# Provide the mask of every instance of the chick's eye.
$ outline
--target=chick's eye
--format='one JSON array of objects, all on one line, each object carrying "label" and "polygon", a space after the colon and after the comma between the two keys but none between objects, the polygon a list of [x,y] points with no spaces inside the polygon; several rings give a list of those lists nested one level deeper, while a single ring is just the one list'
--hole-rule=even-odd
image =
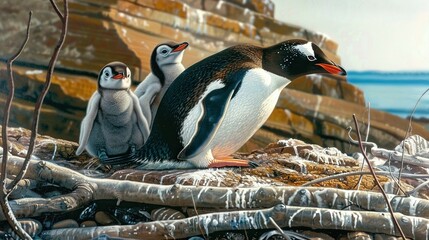
[{"label": "chick's eye", "polygon": [[307,56],[307,59],[310,61],[314,61],[317,59],[313,56]]},{"label": "chick's eye", "polygon": [[108,74],[110,73],[106,72],[103,74],[107,77],[110,75]]},{"label": "chick's eye", "polygon": [[168,51],[165,49],[161,51],[162,54],[166,54]]}]

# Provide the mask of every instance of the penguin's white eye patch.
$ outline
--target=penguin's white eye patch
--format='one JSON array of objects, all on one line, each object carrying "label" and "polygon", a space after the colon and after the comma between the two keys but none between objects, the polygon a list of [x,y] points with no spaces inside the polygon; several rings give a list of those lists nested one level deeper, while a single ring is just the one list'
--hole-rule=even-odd
[{"label": "penguin's white eye patch", "polygon": [[164,56],[168,55],[170,52],[171,51],[170,48],[167,47],[167,46],[163,46],[158,49],[158,54],[160,54]]},{"label": "penguin's white eye patch", "polygon": [[[314,51],[311,42],[306,42],[308,43],[294,46],[295,49],[303,55],[307,57],[309,61],[313,61],[316,60]],[[314,58],[314,60],[310,60],[313,58]]]},{"label": "penguin's white eye patch", "polygon": [[313,56],[309,55],[308,57],[307,55],[307,59],[310,61],[314,61],[317,59]]}]

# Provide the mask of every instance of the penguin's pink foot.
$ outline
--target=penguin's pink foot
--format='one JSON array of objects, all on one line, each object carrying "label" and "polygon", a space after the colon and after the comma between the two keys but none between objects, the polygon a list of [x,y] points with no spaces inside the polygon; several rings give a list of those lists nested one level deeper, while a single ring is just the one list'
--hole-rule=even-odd
[{"label": "penguin's pink foot", "polygon": [[258,166],[258,164],[248,160],[239,159],[235,159],[231,157],[227,157],[223,158],[218,158],[213,160],[208,166],[210,168],[232,167],[251,167],[253,168]]}]

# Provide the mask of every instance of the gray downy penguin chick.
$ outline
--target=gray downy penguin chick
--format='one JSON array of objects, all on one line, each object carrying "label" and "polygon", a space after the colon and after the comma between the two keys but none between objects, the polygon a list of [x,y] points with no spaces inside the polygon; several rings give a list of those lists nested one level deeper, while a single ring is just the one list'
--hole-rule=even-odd
[{"label": "gray downy penguin chick", "polygon": [[186,68],[182,65],[182,61],[184,50],[190,45],[186,42],[179,43],[171,42],[167,42],[157,45],[154,49],[151,56],[151,72],[137,87],[134,92],[139,99],[142,110],[144,115],[148,121],[149,126],[151,126],[160,103],[165,93],[171,84]]},{"label": "gray downy penguin chick", "polygon": [[149,137],[142,148],[138,149],[134,154],[109,158],[106,162],[113,164],[119,163],[132,165],[140,169],[158,169],[197,168],[239,166],[245,167],[254,166],[252,162],[242,159],[235,159],[230,156],[242,146],[263,124],[268,118],[275,107],[282,90],[287,84],[301,76],[314,73],[325,74],[346,75],[346,71],[327,57],[320,48],[313,43],[303,40],[296,39],[285,41],[269,47],[262,47],[244,44],[234,46],[212,55],[192,65],[176,78],[164,96],[154,120]]},{"label": "gray downy penguin chick", "polygon": [[138,99],[130,89],[131,83],[131,74],[130,70],[124,63],[118,62],[111,62],[102,68],[98,77],[98,90],[93,94],[88,103],[86,115],[83,119],[81,125],[79,144],[76,154],[80,155],[85,148],[89,154],[93,156],[99,157],[102,162],[109,157],[127,153],[141,147],[149,135],[149,129],[147,121],[144,117],[140,107]]}]

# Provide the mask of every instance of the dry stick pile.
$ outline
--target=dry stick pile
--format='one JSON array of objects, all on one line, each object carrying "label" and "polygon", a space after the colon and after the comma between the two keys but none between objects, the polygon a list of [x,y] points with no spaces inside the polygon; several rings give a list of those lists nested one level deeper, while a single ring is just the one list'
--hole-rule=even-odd
[{"label": "dry stick pile", "polygon": [[[48,239],[68,236],[69,238],[88,239],[104,234],[111,236],[150,239],[157,239],[165,237],[179,238],[201,234],[200,228],[204,230],[203,235],[218,231],[245,229],[262,229],[275,228],[269,220],[271,216],[280,227],[308,227],[320,229],[333,229],[361,231],[399,235],[388,212],[386,203],[380,193],[311,187],[277,187],[237,188],[172,185],[160,185],[119,180],[90,178],[70,169],[49,162],[32,160],[25,178],[50,183],[69,189],[70,193],[50,198],[26,198],[9,201],[15,214],[20,217],[36,217],[44,213],[67,212],[88,205],[95,200],[107,199],[170,206],[185,206],[198,208],[207,206],[225,208],[234,211],[211,213],[185,219],[142,223],[134,225],[52,230],[44,231],[41,236]],[[429,230],[429,201],[417,198],[388,195],[397,219],[407,238],[427,239]],[[17,174],[24,159],[12,156],[9,160],[8,174],[12,175]],[[352,204],[360,207],[350,207],[351,210],[341,210]]]}]

